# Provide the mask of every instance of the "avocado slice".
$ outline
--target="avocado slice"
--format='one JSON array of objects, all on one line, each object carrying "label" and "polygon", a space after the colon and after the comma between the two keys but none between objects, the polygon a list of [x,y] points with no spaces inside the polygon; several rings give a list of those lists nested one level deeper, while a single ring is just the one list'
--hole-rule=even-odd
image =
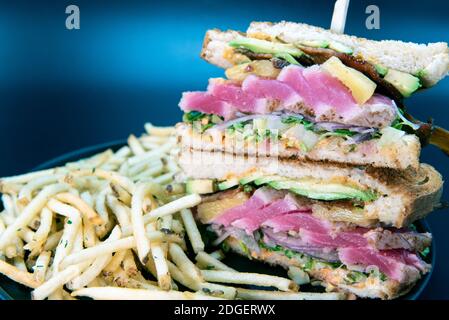
[{"label": "avocado slice", "polygon": [[333,200],[354,199],[362,201],[371,201],[375,196],[373,192],[369,191],[364,191],[351,187],[333,183],[325,183],[321,184],[314,181],[301,181],[286,180],[282,181],[273,181],[268,183],[268,185],[275,189],[280,190],[286,189],[298,194],[312,199],[321,200]]},{"label": "avocado slice", "polygon": [[344,53],[350,55],[354,54],[353,53],[353,49],[339,42],[335,41],[331,41],[329,44],[329,48],[338,52]]},{"label": "avocado slice", "polygon": [[276,54],[285,53],[295,57],[301,57],[304,53],[299,49],[291,44],[277,43],[259,39],[242,37],[242,38],[237,39],[229,42],[228,45],[235,48],[244,48],[256,53]]},{"label": "avocado slice", "polygon": [[298,65],[300,65],[300,63],[291,55],[287,53],[278,53],[274,55],[277,58],[283,59],[284,60],[291,64]]},{"label": "avocado slice", "polygon": [[381,77],[384,77],[388,72],[388,68],[385,67],[379,64],[374,65],[375,68],[378,73]]},{"label": "avocado slice", "polygon": [[195,180],[191,180],[186,182],[186,193],[204,194],[211,193],[215,192],[214,184],[214,180],[204,179],[199,179]]},{"label": "avocado slice", "polygon": [[230,179],[228,180],[223,181],[219,183],[218,182],[217,188],[220,190],[225,190],[229,189],[238,185],[239,183],[238,179]]},{"label": "avocado slice", "polygon": [[263,176],[259,173],[255,173],[255,174],[250,175],[240,179],[239,182],[242,185],[248,184],[255,181],[256,180],[262,177]]},{"label": "avocado slice", "polygon": [[407,73],[391,69],[387,73],[384,78],[387,82],[391,83],[405,98],[409,97],[410,95],[421,87],[420,79],[416,77]]},{"label": "avocado slice", "polygon": [[258,186],[265,184],[267,184],[271,182],[278,181],[285,181],[286,179],[280,176],[265,176],[260,178],[259,178],[255,180],[254,179],[254,183]]},{"label": "avocado slice", "polygon": [[328,48],[330,44],[329,41],[325,40],[305,40],[300,42],[300,45],[317,48]]}]

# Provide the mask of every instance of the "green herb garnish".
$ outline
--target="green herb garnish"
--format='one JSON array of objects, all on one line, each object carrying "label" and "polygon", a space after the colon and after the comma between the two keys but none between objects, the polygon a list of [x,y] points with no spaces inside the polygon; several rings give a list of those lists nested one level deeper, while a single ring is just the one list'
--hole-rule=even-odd
[{"label": "green herb garnish", "polygon": [[185,113],[183,117],[183,121],[186,122],[191,122],[198,121],[205,117],[207,117],[207,114],[202,113],[197,111],[192,111]]},{"label": "green herb garnish", "polygon": [[430,252],[430,248],[428,247],[426,248],[422,251],[421,250],[420,254],[424,259]]}]

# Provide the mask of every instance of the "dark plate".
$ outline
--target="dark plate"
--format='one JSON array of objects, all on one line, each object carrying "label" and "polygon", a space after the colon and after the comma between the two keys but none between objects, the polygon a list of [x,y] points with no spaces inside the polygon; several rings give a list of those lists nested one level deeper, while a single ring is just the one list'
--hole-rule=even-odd
[{"label": "dark plate", "polygon": [[[68,162],[76,161],[82,158],[88,157],[105,150],[109,148],[117,150],[126,144],[126,140],[119,140],[85,148],[72,152],[63,155],[38,166],[33,170],[41,170],[63,165]],[[269,266],[260,262],[251,261],[235,254],[228,253],[226,258],[225,263],[234,268],[241,271],[247,271],[264,273],[276,275],[281,275],[285,276],[285,272],[282,268]],[[11,300],[26,300],[30,299],[30,289],[16,283],[8,278],[0,275],[0,299]],[[424,276],[409,293],[401,298],[407,300],[416,300],[427,285],[433,271]],[[435,241],[433,240],[430,252],[425,261],[435,266],[436,253]],[[430,228],[427,222],[423,219],[415,223],[419,232],[431,232]],[[0,211],[3,209],[0,204]]]}]

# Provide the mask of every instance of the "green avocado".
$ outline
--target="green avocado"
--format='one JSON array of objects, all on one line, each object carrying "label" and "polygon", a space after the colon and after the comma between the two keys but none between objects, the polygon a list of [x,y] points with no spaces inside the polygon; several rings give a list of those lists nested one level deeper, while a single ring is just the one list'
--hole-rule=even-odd
[{"label": "green avocado", "polygon": [[253,38],[247,38],[243,37],[229,42],[228,45],[235,48],[244,48],[249,50],[255,53],[276,54],[280,54],[284,53],[295,57],[299,57],[303,55],[303,52],[292,44],[277,43]]},{"label": "green avocado", "polygon": [[242,185],[248,184],[253,182],[258,179],[262,177],[262,176],[263,175],[255,173],[257,174],[253,174],[240,179],[239,182]]},{"label": "green avocado", "polygon": [[419,78],[404,72],[399,71],[390,69],[384,77],[385,80],[393,85],[403,96],[407,98],[414,92],[421,87],[421,84]]},{"label": "green avocado", "polygon": [[274,55],[277,58],[283,59],[284,60],[291,64],[298,65],[300,65],[300,63],[291,55],[287,53],[278,53]]},{"label": "green avocado", "polygon": [[329,41],[325,40],[303,40],[305,41],[301,41],[300,44],[301,45],[309,47],[320,48],[328,48],[330,44]]},{"label": "green avocado", "polygon": [[379,64],[374,65],[375,68],[378,73],[381,77],[384,77],[388,72],[388,68],[385,67]]},{"label": "green avocado", "polygon": [[228,180],[223,181],[219,183],[218,182],[217,188],[220,190],[226,190],[236,186],[240,183],[239,182],[237,179],[230,179]]},{"label": "green avocado", "polygon": [[335,200],[354,199],[362,201],[368,201],[373,200],[374,195],[373,192],[360,190],[356,188],[333,183],[326,183],[320,184],[315,182],[286,180],[282,181],[273,181],[268,183],[268,185],[277,190],[289,190],[295,193],[312,199],[321,200]]},{"label": "green avocado", "polygon": [[331,41],[329,44],[329,48],[338,52],[344,53],[350,55],[354,54],[353,53],[353,50],[349,47],[339,42],[335,41]]},{"label": "green avocado", "polygon": [[263,176],[265,177],[261,177],[255,180],[254,179],[254,183],[258,186],[265,184],[267,184],[271,182],[276,181],[286,180],[285,178],[278,176]]}]

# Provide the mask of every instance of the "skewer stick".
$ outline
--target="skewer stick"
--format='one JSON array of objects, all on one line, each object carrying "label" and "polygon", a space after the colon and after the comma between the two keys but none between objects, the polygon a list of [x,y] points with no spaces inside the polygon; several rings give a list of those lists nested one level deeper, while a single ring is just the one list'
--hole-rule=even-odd
[{"label": "skewer stick", "polygon": [[344,33],[345,26],[347,14],[348,9],[350,0],[336,0],[334,7],[334,9],[330,28],[333,32],[341,34]]}]

